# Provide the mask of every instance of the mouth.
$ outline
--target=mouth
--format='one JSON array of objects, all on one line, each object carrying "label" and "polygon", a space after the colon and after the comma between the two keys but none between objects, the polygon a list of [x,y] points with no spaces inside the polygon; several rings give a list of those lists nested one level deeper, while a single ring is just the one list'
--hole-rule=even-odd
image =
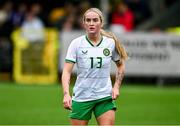
[{"label": "mouth", "polygon": [[88,29],[93,30],[96,28],[91,27]]}]

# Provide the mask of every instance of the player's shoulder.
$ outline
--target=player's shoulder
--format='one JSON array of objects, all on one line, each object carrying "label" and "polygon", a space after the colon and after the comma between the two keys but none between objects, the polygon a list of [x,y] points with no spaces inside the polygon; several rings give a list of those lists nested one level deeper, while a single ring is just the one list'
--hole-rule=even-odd
[{"label": "player's shoulder", "polygon": [[103,36],[103,39],[107,45],[113,45],[111,46],[115,45],[115,43],[114,39],[106,36]]},{"label": "player's shoulder", "polygon": [[103,36],[104,41],[110,42],[114,42],[114,39],[106,36]]}]

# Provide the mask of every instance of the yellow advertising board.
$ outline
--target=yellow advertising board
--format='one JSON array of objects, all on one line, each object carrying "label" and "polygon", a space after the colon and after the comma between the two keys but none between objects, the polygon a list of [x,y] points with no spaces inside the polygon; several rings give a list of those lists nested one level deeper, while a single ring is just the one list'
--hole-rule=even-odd
[{"label": "yellow advertising board", "polygon": [[34,43],[29,42],[24,38],[22,37],[21,33],[21,29],[18,29],[13,32],[12,36],[13,44],[14,44],[13,61],[14,66],[13,67],[13,77],[16,82],[22,84],[53,84],[57,81],[58,69],[58,32],[54,29],[45,29],[45,41],[41,42],[32,42]]}]

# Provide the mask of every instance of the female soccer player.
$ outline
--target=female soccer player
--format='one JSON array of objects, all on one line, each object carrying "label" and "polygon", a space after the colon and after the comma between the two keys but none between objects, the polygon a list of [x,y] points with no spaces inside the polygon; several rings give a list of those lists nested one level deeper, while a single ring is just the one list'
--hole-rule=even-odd
[{"label": "female soccer player", "polygon": [[[95,8],[90,8],[84,13],[83,20],[83,24],[86,31],[86,34],[75,39],[71,43],[68,49],[63,71],[62,76],[62,83],[64,95],[63,104],[65,109],[71,110],[70,116],[72,125],[87,125],[91,117],[92,112],[93,112],[99,125],[113,125],[115,121],[115,113],[116,107],[114,101],[119,95],[119,90],[124,75],[125,67],[124,61],[128,58],[127,54],[117,37],[110,33],[105,32],[102,28],[104,23],[104,19],[103,18],[102,13],[99,9]],[[77,77],[73,91],[72,99],[69,92],[70,79],[72,70],[75,63],[77,64]],[[116,63],[117,69],[116,79],[113,88],[111,83],[110,74],[110,65],[112,59]]]}]

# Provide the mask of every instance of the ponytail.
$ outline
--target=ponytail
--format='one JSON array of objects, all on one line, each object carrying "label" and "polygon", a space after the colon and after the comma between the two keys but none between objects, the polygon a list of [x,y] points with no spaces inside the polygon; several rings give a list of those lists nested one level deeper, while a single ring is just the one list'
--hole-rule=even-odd
[{"label": "ponytail", "polygon": [[102,33],[100,34],[113,39],[115,43],[115,47],[118,53],[121,57],[123,60],[127,60],[128,59],[128,55],[126,51],[122,45],[119,39],[111,32],[106,32],[105,30],[101,29],[100,33]]}]

